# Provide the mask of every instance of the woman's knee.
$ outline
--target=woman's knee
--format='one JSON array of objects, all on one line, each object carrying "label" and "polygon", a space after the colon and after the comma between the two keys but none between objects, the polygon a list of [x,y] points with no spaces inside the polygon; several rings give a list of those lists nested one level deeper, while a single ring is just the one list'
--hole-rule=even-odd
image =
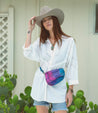
[{"label": "woman's knee", "polygon": [[48,113],[48,106],[40,105],[36,105],[37,113]]}]

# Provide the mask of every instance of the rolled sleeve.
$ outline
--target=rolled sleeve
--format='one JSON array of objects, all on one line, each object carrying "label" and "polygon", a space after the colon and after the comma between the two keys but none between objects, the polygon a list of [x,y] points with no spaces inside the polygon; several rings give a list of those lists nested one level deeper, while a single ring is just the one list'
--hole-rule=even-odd
[{"label": "rolled sleeve", "polygon": [[73,40],[73,46],[72,50],[73,48],[70,60],[68,62],[66,75],[68,84],[71,85],[75,85],[79,84],[78,75],[78,61],[77,54],[76,45],[74,39]]},{"label": "rolled sleeve", "polygon": [[27,47],[25,49],[25,42],[22,47],[23,51],[23,53],[24,57],[25,57],[30,60],[39,62],[40,60],[40,53],[39,42],[39,38],[32,43],[34,44],[31,44]]}]

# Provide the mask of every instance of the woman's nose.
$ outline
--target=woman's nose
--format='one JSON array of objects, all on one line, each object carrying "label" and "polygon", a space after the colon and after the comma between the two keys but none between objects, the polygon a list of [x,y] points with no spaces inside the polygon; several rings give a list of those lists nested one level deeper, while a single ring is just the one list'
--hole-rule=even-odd
[{"label": "woman's nose", "polygon": [[48,21],[47,19],[46,24],[49,24],[49,20]]}]

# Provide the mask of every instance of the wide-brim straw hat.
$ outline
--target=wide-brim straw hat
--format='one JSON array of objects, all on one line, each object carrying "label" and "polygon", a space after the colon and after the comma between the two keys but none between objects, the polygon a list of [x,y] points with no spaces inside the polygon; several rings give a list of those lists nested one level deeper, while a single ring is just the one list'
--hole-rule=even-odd
[{"label": "wide-brim straw hat", "polygon": [[45,6],[41,8],[40,11],[40,16],[37,16],[35,17],[36,23],[40,28],[41,26],[41,20],[46,17],[49,16],[56,16],[58,19],[60,25],[63,23],[64,19],[64,14],[62,10],[58,8],[56,8],[52,9],[47,6]]}]

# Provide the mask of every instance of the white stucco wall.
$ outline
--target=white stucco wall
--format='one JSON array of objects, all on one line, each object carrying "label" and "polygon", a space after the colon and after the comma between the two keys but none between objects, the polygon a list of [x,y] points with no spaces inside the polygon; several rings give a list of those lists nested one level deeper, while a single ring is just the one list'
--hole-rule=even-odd
[{"label": "white stucco wall", "polygon": [[[24,44],[26,37],[27,30],[28,26],[28,22],[31,17],[39,14],[39,8],[45,5],[47,5],[53,8],[57,7],[62,9],[64,11],[65,17],[64,24],[63,22],[62,28],[65,33],[72,36],[76,39],[77,46],[77,50],[79,65],[79,85],[74,87],[75,91],[75,92],[79,89],[85,90],[84,91],[88,101],[93,101],[98,104],[98,95],[97,97],[98,92],[97,87],[98,71],[97,67],[98,57],[98,49],[97,51],[98,45],[98,34],[94,34],[95,10],[95,3],[98,3],[98,0],[0,0],[0,12],[8,12],[8,9],[11,4],[14,8],[15,20],[15,24],[14,22],[15,29],[14,34],[15,32],[14,43],[14,73],[18,75],[17,85],[14,92],[18,94],[24,90],[25,86],[30,85],[32,85],[34,74],[36,70],[37,66],[39,66],[39,64],[35,62],[32,62],[23,57],[22,45]],[[34,32],[33,30],[32,38],[32,42],[39,36],[38,31],[38,27],[36,26]]]}]

